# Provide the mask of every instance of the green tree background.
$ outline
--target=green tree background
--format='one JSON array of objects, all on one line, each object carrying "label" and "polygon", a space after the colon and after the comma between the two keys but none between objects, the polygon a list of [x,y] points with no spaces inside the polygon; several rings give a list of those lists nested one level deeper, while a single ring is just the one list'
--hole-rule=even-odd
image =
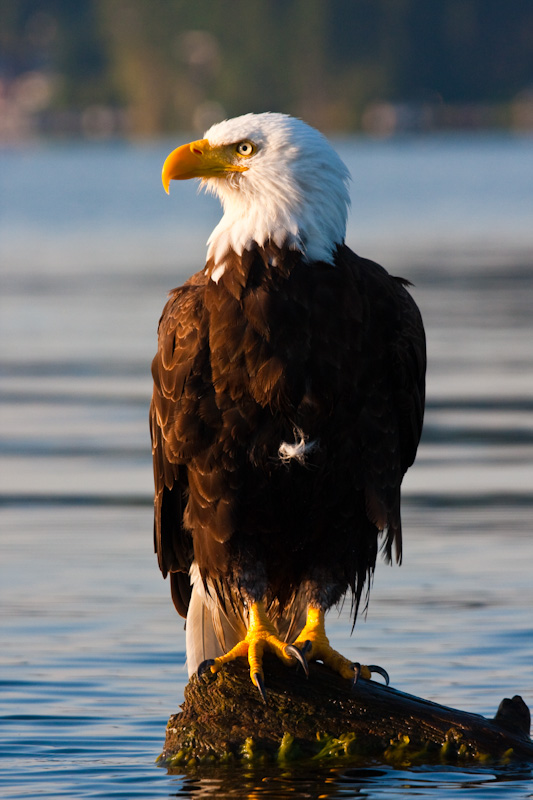
[{"label": "green tree background", "polygon": [[[137,135],[156,135],[175,129],[202,128],[217,118],[253,111],[276,110],[299,115],[325,130],[356,130],[378,124],[386,125],[386,108],[403,103],[406,109],[462,107],[457,120],[468,123],[464,108],[497,108],[489,119],[507,125],[513,105],[531,97],[533,90],[533,3],[526,0],[232,0],[6,0],[0,6],[0,76],[5,100],[25,86],[21,96],[42,128],[59,114],[80,113],[91,109],[96,124],[105,119],[105,112],[121,113],[126,129]],[[444,111],[438,119],[446,124]]]}]

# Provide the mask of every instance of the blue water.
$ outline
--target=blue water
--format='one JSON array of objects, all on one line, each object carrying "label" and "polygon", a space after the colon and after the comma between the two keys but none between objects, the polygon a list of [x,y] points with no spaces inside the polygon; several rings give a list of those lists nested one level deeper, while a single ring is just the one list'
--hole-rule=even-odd
[{"label": "blue water", "polygon": [[[154,763],[163,745],[166,721],[181,703],[185,684],[183,623],[174,612],[151,550],[151,471],[147,416],[156,325],[167,291],[202,264],[206,239],[219,214],[217,204],[186,183],[173,186],[168,199],[158,181],[162,160],[174,143],[42,146],[0,152],[0,377],[0,523],[1,527],[0,712],[0,797],[329,797],[533,797],[531,770],[436,767],[400,770],[374,765],[365,769],[282,774],[249,772],[202,779],[167,774]],[[337,143],[353,175],[352,210],[348,240],[353,248],[416,282],[413,292],[425,318],[429,344],[428,413],[419,459],[405,481],[405,553],[402,568],[378,565],[368,614],[351,637],[347,611],[330,613],[328,627],[335,647],[363,661],[384,664],[397,688],[492,717],[502,697],[520,693],[533,708],[533,415],[533,141],[508,137],[442,138],[376,142],[357,140]]]}]

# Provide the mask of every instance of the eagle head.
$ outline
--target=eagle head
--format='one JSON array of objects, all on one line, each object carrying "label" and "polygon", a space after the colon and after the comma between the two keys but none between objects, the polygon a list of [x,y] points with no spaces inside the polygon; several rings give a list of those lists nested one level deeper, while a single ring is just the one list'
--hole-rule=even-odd
[{"label": "eagle head", "polygon": [[163,166],[162,177],[164,188],[168,192],[170,180],[200,178],[205,189],[220,197],[224,215],[208,239],[208,258],[213,258],[219,275],[223,273],[225,257],[231,249],[239,255],[247,249],[269,243],[301,251],[305,260],[332,262],[336,246],[344,241],[349,200],[348,185],[349,173],[341,159],[323,135],[299,119],[278,113],[249,114],[215,124],[204,134],[204,138],[178,147],[167,158]]}]

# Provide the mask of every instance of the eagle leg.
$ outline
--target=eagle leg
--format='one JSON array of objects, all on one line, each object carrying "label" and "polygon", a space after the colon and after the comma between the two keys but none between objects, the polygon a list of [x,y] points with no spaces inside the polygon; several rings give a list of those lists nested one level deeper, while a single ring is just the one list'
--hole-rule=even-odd
[{"label": "eagle leg", "polygon": [[366,666],[358,663],[353,663],[332,648],[326,635],[325,628],[325,616],[323,609],[309,606],[305,625],[294,644],[308,660],[319,660],[343,677],[352,681],[354,687],[360,677],[369,680],[374,672],[383,676],[387,685],[389,684],[389,677],[384,669],[375,665]]},{"label": "eagle leg", "polygon": [[239,657],[247,656],[250,669],[251,680],[258,689],[262,697],[266,702],[266,696],[262,663],[263,654],[266,649],[274,653],[286,664],[293,664],[296,659],[307,673],[307,664],[305,658],[296,647],[281,640],[274,626],[268,618],[263,602],[254,602],[250,607],[248,628],[246,637],[237,644],[227,653],[205,664],[214,673],[218,672],[225,664]]}]

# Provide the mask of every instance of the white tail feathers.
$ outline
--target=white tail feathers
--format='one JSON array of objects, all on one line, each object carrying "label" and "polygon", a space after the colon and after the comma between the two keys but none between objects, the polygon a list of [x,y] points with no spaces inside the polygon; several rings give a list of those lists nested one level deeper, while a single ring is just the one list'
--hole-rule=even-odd
[{"label": "white tail feathers", "polygon": [[222,655],[228,651],[246,636],[246,626],[242,617],[228,605],[226,610],[220,604],[213,586],[209,592],[209,581],[206,589],[196,562],[192,563],[190,571],[190,578],[192,586],[192,592],[187,615],[186,626],[186,644],[187,666],[189,676],[196,672],[201,663],[207,659],[213,659]]}]

